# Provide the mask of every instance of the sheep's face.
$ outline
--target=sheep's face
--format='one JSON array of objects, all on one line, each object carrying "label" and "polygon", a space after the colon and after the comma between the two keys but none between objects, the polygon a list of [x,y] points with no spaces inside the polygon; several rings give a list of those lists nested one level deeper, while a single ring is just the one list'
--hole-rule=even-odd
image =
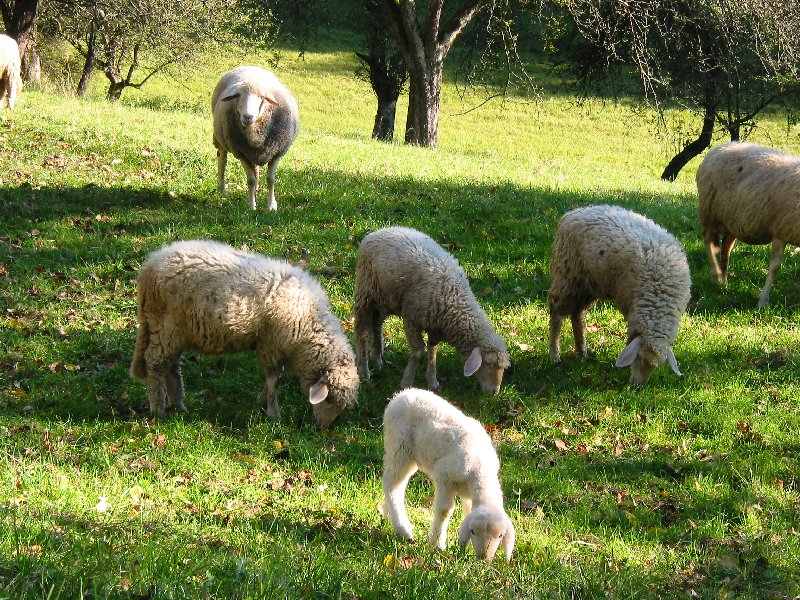
[{"label": "sheep's face", "polygon": [[328,428],[344,409],[354,404],[356,399],[359,385],[359,378],[354,362],[351,357],[346,357],[338,367],[324,374],[309,390],[309,400],[312,405],[316,426],[320,429]]},{"label": "sheep's face", "polygon": [[491,394],[498,394],[501,386],[505,370],[510,366],[510,361],[507,353],[503,353],[475,348],[465,364],[465,375],[470,376],[467,374],[469,370],[468,365],[473,365],[480,358],[480,365],[472,373],[478,381],[483,392]]},{"label": "sheep's face", "polygon": [[663,363],[667,362],[671,368],[678,376],[682,376],[675,357],[671,347],[659,353],[643,340],[641,336],[635,336],[618,356],[615,364],[619,367],[631,366],[630,385],[640,388],[646,384],[654,370]]},{"label": "sheep's face", "polygon": [[462,546],[468,541],[472,543],[476,556],[488,562],[492,561],[499,547],[502,543],[507,561],[510,561],[514,546],[515,534],[513,525],[503,510],[496,507],[481,506],[477,508],[466,516],[459,530],[459,540]]},{"label": "sheep's face", "polygon": [[273,106],[277,106],[277,102],[271,94],[260,94],[246,86],[239,86],[228,90],[219,100],[223,102],[229,102],[236,101],[236,106],[241,126],[245,129],[250,127],[266,112]]},{"label": "sheep's face", "polygon": [[326,400],[313,406],[313,414],[317,428],[326,430],[342,411],[343,407],[330,399],[326,399]]}]

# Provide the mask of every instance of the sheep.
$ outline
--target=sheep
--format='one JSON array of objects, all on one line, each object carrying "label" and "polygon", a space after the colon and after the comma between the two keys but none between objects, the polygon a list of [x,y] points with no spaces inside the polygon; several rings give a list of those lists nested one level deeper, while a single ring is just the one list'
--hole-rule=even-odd
[{"label": "sheep", "polygon": [[[709,151],[698,169],[696,177],[699,203],[699,218],[712,271],[712,278],[720,284],[727,282],[730,253],[737,238],[748,244],[772,244],[768,274],[758,300],[759,308],[769,305],[769,294],[787,243],[800,244],[800,158],[751,143],[729,142],[715,147]],[[720,255],[719,264],[716,257],[718,250]]]},{"label": "sheep", "polygon": [[204,353],[227,353],[254,350],[267,378],[259,398],[260,404],[270,418],[278,420],[280,416],[277,395],[277,382],[285,366],[295,373],[312,406],[316,425],[321,429],[328,427],[341,411],[355,403],[359,382],[352,349],[320,283],[305,271],[286,262],[233,248],[215,241],[193,240],[176,242],[152,253],[142,265],[138,280],[138,331],[130,373],[134,378],[146,382],[151,415],[164,415],[166,398],[177,411],[185,411],[184,390],[179,361],[183,350],[194,349]]},{"label": "sheep", "polygon": [[218,190],[224,196],[226,192],[225,174],[228,151],[241,161],[247,176],[250,207],[255,211],[260,165],[268,165],[267,177],[269,188],[268,210],[278,210],[275,195],[275,174],[278,162],[286,153],[298,133],[299,123],[298,107],[295,98],[273,73],[257,66],[240,66],[224,74],[217,84],[212,95],[213,128],[213,143],[217,149],[218,165]]},{"label": "sheep", "polygon": [[503,496],[498,476],[499,461],[490,439],[480,422],[468,416],[442,398],[427,390],[409,388],[398,393],[391,399],[384,412],[384,440],[385,450],[382,483],[384,495],[383,514],[388,517],[397,535],[408,541],[413,541],[412,525],[405,510],[405,492],[408,482],[417,470],[421,470],[431,478],[435,486],[433,517],[428,539],[430,546],[445,549],[448,523],[455,507],[455,495],[461,498],[463,520],[459,530],[459,543],[463,548],[470,539],[477,556],[491,562],[501,542],[506,560],[510,562],[515,542],[515,529],[503,507]]},{"label": "sheep", "polygon": [[17,96],[22,88],[22,82],[20,72],[21,66],[21,62],[18,44],[14,39],[4,34],[0,34],[0,108],[7,102],[8,108],[13,110],[15,106]]},{"label": "sheep", "polygon": [[564,214],[557,228],[550,267],[551,285],[548,294],[550,317],[549,355],[553,364],[560,361],[560,332],[563,317],[570,314],[577,353],[586,357],[585,316],[587,308],[597,299],[610,299],[627,320],[627,344],[614,362],[617,367],[631,366],[630,384],[638,387],[645,384],[655,368],[666,361],[677,375],[681,375],[672,347],[678,331],[680,319],[689,302],[691,280],[686,254],[677,240],[663,228],[644,216],[617,206],[600,205],[575,209]]},{"label": "sheep", "polygon": [[420,360],[426,351],[422,333],[427,331],[427,387],[435,392],[441,390],[436,371],[436,355],[439,342],[444,341],[454,346],[464,362],[464,377],[475,375],[483,391],[494,394],[499,392],[504,372],[510,365],[509,354],[504,340],[495,333],[489,320],[472,293],[466,274],[455,259],[430,237],[414,229],[402,227],[389,227],[368,234],[360,244],[356,268],[354,310],[357,364],[361,378],[369,380],[369,363],[370,353],[377,369],[383,366],[383,323],[388,315],[400,315],[411,350],[409,361],[401,380],[401,388],[412,387]]}]

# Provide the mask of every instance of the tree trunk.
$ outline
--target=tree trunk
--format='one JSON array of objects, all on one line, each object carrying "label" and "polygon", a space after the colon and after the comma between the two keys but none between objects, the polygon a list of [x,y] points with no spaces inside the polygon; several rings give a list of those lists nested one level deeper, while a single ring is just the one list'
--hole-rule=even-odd
[{"label": "tree trunk", "polygon": [[397,99],[389,100],[379,98],[378,99],[378,106],[373,129],[372,136],[375,139],[386,142],[392,142],[394,133],[396,112],[396,107]]},{"label": "tree trunk", "polygon": [[715,93],[715,88],[713,82],[709,82],[706,90],[705,107],[701,132],[697,139],[687,145],[677,154],[672,159],[662,173],[661,178],[668,181],[674,181],[683,167],[693,158],[711,145],[717,109]]},{"label": "tree trunk", "polygon": [[121,97],[122,92],[127,85],[124,79],[112,70],[106,70],[105,73],[110,83],[107,93],[107,99],[113,101],[118,101]]},{"label": "tree trunk", "polygon": [[84,65],[79,83],[77,89],[77,95],[83,98],[86,94],[94,71],[96,60],[96,47],[97,23],[93,20],[87,45],[87,50]]},{"label": "tree trunk", "polygon": [[433,60],[432,64],[426,65],[427,69],[417,65],[411,71],[409,91],[409,102],[406,127],[405,141],[409,144],[433,148],[438,147],[438,128],[443,70],[443,61]]}]

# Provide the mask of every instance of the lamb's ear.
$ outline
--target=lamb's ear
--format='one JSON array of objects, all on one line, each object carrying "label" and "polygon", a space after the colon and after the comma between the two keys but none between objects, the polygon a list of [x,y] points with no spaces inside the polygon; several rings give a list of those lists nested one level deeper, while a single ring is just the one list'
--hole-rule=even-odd
[{"label": "lamb's ear", "polygon": [[468,377],[475,373],[480,367],[483,361],[480,347],[474,347],[470,355],[464,365],[464,376]]},{"label": "lamb's ear", "polygon": [[636,336],[620,353],[615,362],[615,366],[620,367],[626,367],[631,365],[636,358],[641,348],[642,342],[641,336]]},{"label": "lamb's ear", "polygon": [[469,514],[464,519],[462,523],[459,528],[459,535],[458,537],[460,546],[463,548],[471,539],[471,519]]},{"label": "lamb's ear", "polygon": [[508,519],[506,529],[502,543],[506,560],[508,562],[510,562],[515,544],[515,530],[513,524],[510,519]]},{"label": "lamb's ear", "polygon": [[325,400],[329,393],[327,378],[323,375],[319,380],[312,385],[309,390],[309,402],[313,405],[319,404]]},{"label": "lamb's ear", "polygon": [[677,361],[675,356],[671,347],[667,348],[667,354],[666,358],[667,362],[674,373],[680,377],[684,376],[679,369]]}]

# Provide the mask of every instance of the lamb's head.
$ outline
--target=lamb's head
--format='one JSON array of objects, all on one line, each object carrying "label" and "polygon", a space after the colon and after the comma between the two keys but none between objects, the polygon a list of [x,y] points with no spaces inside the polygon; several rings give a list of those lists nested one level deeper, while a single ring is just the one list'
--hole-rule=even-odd
[{"label": "lamb's head", "polygon": [[309,390],[309,401],[312,406],[316,426],[320,429],[326,429],[338,416],[342,411],[355,403],[357,396],[359,384],[359,378],[353,357],[345,356],[335,367],[321,375],[311,386]]},{"label": "lamb's head", "polygon": [[491,562],[495,555],[498,547],[502,544],[507,562],[511,560],[515,542],[515,530],[513,524],[501,506],[483,505],[476,508],[466,516],[459,529],[459,541],[462,547],[469,541],[471,541],[477,557]]},{"label": "lamb's head", "polygon": [[227,88],[220,96],[220,102],[233,103],[241,125],[244,130],[250,127],[266,112],[273,106],[279,105],[272,92],[244,82],[240,82]]},{"label": "lamb's head", "polygon": [[624,367],[631,366],[630,384],[637,387],[645,385],[654,370],[666,361],[671,368],[678,376],[682,376],[677,363],[675,356],[671,347],[667,347],[659,351],[643,339],[641,335],[636,335],[619,354],[614,365],[618,367]]},{"label": "lamb's head", "polygon": [[468,377],[474,374],[483,392],[493,394],[499,394],[505,369],[510,368],[510,357],[503,343],[502,347],[494,348],[482,348],[477,346],[472,349],[465,361],[464,368],[464,376]]}]

